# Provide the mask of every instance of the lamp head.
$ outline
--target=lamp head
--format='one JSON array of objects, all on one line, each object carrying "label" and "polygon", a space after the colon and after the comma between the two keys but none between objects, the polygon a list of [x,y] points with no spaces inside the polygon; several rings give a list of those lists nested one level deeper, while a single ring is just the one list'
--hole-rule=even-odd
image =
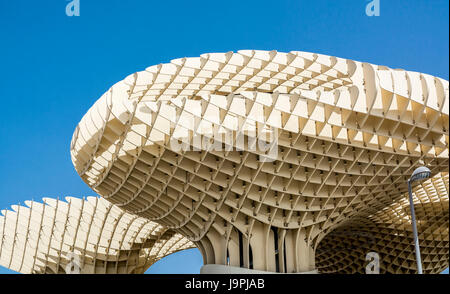
[{"label": "lamp head", "polygon": [[422,166],[415,169],[410,178],[410,182],[429,178],[431,176],[431,172],[429,168]]}]

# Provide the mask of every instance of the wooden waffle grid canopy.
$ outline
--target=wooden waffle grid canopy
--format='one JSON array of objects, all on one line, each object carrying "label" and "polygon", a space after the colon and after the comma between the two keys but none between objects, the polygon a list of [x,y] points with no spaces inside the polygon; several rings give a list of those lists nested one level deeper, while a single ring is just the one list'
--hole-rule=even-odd
[{"label": "wooden waffle grid canopy", "polygon": [[43,203],[32,201],[26,201],[26,206],[14,205],[11,210],[3,210],[0,219],[0,265],[21,273],[65,273],[74,272],[90,274],[97,273],[144,273],[153,263],[170,254],[185,249],[195,247],[194,244],[179,234],[156,223],[126,212],[103,199],[95,197],[79,198],[67,197],[65,201],[48,198],[43,198]]},{"label": "wooden waffle grid canopy", "polygon": [[[323,239],[316,252],[316,263],[319,271],[323,273],[364,273],[367,265],[366,254],[373,251],[380,255],[380,273],[413,273],[417,272],[415,251],[411,223],[408,195],[404,195],[403,198],[365,219],[351,219]],[[449,266],[449,201],[448,197],[449,185],[449,177],[448,172],[443,172],[413,188],[413,199],[416,215],[423,269],[425,273],[440,273]]]},{"label": "wooden waffle grid canopy", "polygon": [[[312,53],[244,50],[236,52],[204,54],[197,58],[183,58],[148,68],[129,76],[116,84],[95,103],[79,123],[72,138],[71,153],[74,166],[84,181],[103,197],[125,210],[175,230],[193,241],[201,251],[206,264],[226,264],[269,271],[290,272],[310,271],[316,268],[315,251],[326,235],[358,219],[369,219],[400,201],[407,191],[406,182],[414,169],[422,165],[429,167],[433,177],[448,170],[449,142],[449,81],[425,74]],[[253,148],[262,142],[271,147],[264,149]],[[441,212],[428,208],[426,212],[431,215]]]}]

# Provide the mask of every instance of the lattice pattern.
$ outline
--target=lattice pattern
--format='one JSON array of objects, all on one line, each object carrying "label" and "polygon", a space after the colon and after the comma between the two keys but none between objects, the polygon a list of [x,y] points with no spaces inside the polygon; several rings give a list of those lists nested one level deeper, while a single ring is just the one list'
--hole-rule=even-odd
[{"label": "lattice pattern", "polygon": [[[356,220],[351,221],[326,236],[319,246],[316,254],[318,270],[322,272],[364,273],[366,262],[365,257],[368,252],[377,252],[380,256],[380,273],[415,273],[417,270],[414,244],[411,225],[408,196],[404,195],[401,200],[387,207],[366,219]],[[439,273],[449,266],[449,204],[448,200],[449,182],[449,173],[441,173],[415,187],[413,191],[414,203],[418,223],[419,241],[421,252],[423,269],[425,273]]]},{"label": "lattice pattern", "polygon": [[27,201],[26,206],[14,205],[11,210],[3,210],[0,219],[0,265],[21,273],[66,273],[67,264],[74,264],[70,270],[76,271],[75,266],[80,266],[80,273],[144,273],[150,265],[162,258],[177,251],[194,247],[193,243],[171,230],[167,229],[156,223],[128,213],[104,200],[94,197],[89,197],[85,200],[67,196],[66,201],[45,198],[43,203]]},{"label": "lattice pattern", "polygon": [[[73,136],[71,147],[72,160],[77,171],[86,183],[102,196],[125,210],[174,229],[194,241],[201,251],[206,263],[229,264],[271,271],[291,272],[308,271],[315,268],[314,253],[320,241],[326,234],[350,220],[367,217],[398,201],[407,190],[406,182],[415,167],[426,164],[434,174],[448,170],[448,97],[448,82],[437,77],[327,56],[301,52],[280,53],[273,51],[240,51],[236,53],[205,54],[198,58],[183,58],[136,73],[115,85],[99,99],[82,119]],[[256,143],[255,139],[274,143],[269,153],[251,149]],[[223,150],[216,150],[213,144],[201,145],[197,144],[214,137]],[[236,150],[239,135],[244,137],[243,151]]]}]

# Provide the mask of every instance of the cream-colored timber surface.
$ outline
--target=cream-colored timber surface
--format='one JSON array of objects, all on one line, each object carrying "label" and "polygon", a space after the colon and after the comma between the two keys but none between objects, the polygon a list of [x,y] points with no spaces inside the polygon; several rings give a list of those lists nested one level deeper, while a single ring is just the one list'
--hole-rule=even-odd
[{"label": "cream-colored timber surface", "polygon": [[[73,164],[84,181],[104,198],[130,213],[154,221],[187,237],[201,250],[205,264],[221,264],[274,272],[306,272],[318,269],[322,272],[365,272],[359,258],[365,258],[364,252],[351,251],[343,264],[343,253],[320,253],[337,238],[337,233],[356,223],[359,229],[372,230],[385,265],[393,258],[383,253],[389,249],[383,237],[390,238],[397,233],[384,228],[390,220],[394,230],[403,230],[405,238],[397,244],[400,256],[382,270],[389,272],[415,272],[411,234],[406,228],[411,223],[405,218],[397,229],[397,214],[387,212],[391,207],[406,206],[407,181],[414,169],[422,165],[429,167],[434,180],[448,172],[449,156],[449,82],[430,75],[313,53],[244,50],[236,52],[204,54],[197,58],[183,58],[151,67],[131,75],[116,84],[95,103],[79,123],[72,138],[71,153]],[[429,205],[425,205],[419,215],[419,234],[426,244],[430,240],[448,249],[448,238],[443,238],[441,232],[448,229],[448,219],[434,232],[436,224],[421,219],[430,219],[440,214],[448,198],[448,187]],[[430,252],[437,268],[426,265],[427,272],[437,272],[448,263],[448,256]],[[271,150],[256,148],[263,141]]]},{"label": "cream-colored timber surface", "polygon": [[0,265],[15,271],[28,274],[33,273],[39,274],[80,273],[89,274],[100,273],[117,274],[144,273],[153,263],[170,254],[181,250],[195,247],[194,244],[179,234],[156,223],[126,212],[103,199],[95,197],[79,198],[67,197],[65,201],[48,198],[43,198],[43,203],[32,201],[26,201],[26,206],[14,205],[11,210],[3,210],[0,219]]},{"label": "cream-colored timber surface", "polygon": [[[316,252],[316,263],[319,271],[323,273],[357,273],[367,265],[366,254],[373,251],[380,255],[380,273],[416,273],[416,259],[411,225],[408,195],[406,193],[403,198],[366,218],[352,219],[325,237],[320,244]],[[418,222],[419,240],[422,262],[424,273],[440,273],[449,266],[449,202],[448,198],[449,184],[449,174],[441,173],[417,186],[413,192],[415,212]]]}]

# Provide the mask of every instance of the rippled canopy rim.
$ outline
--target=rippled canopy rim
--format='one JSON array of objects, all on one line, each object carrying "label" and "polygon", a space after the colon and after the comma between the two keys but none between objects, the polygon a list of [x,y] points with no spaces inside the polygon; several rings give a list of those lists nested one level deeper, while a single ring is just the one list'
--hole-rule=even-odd
[{"label": "rippled canopy rim", "polygon": [[3,210],[0,216],[0,265],[20,273],[67,273],[69,263],[74,263],[81,268],[81,273],[144,273],[153,263],[170,254],[181,250],[194,247],[193,243],[180,235],[154,222],[130,214],[102,199],[97,197],[89,197],[81,199],[72,197],[66,197],[66,201],[44,197],[43,202],[26,201],[24,206],[18,205],[12,206],[12,210]]}]

